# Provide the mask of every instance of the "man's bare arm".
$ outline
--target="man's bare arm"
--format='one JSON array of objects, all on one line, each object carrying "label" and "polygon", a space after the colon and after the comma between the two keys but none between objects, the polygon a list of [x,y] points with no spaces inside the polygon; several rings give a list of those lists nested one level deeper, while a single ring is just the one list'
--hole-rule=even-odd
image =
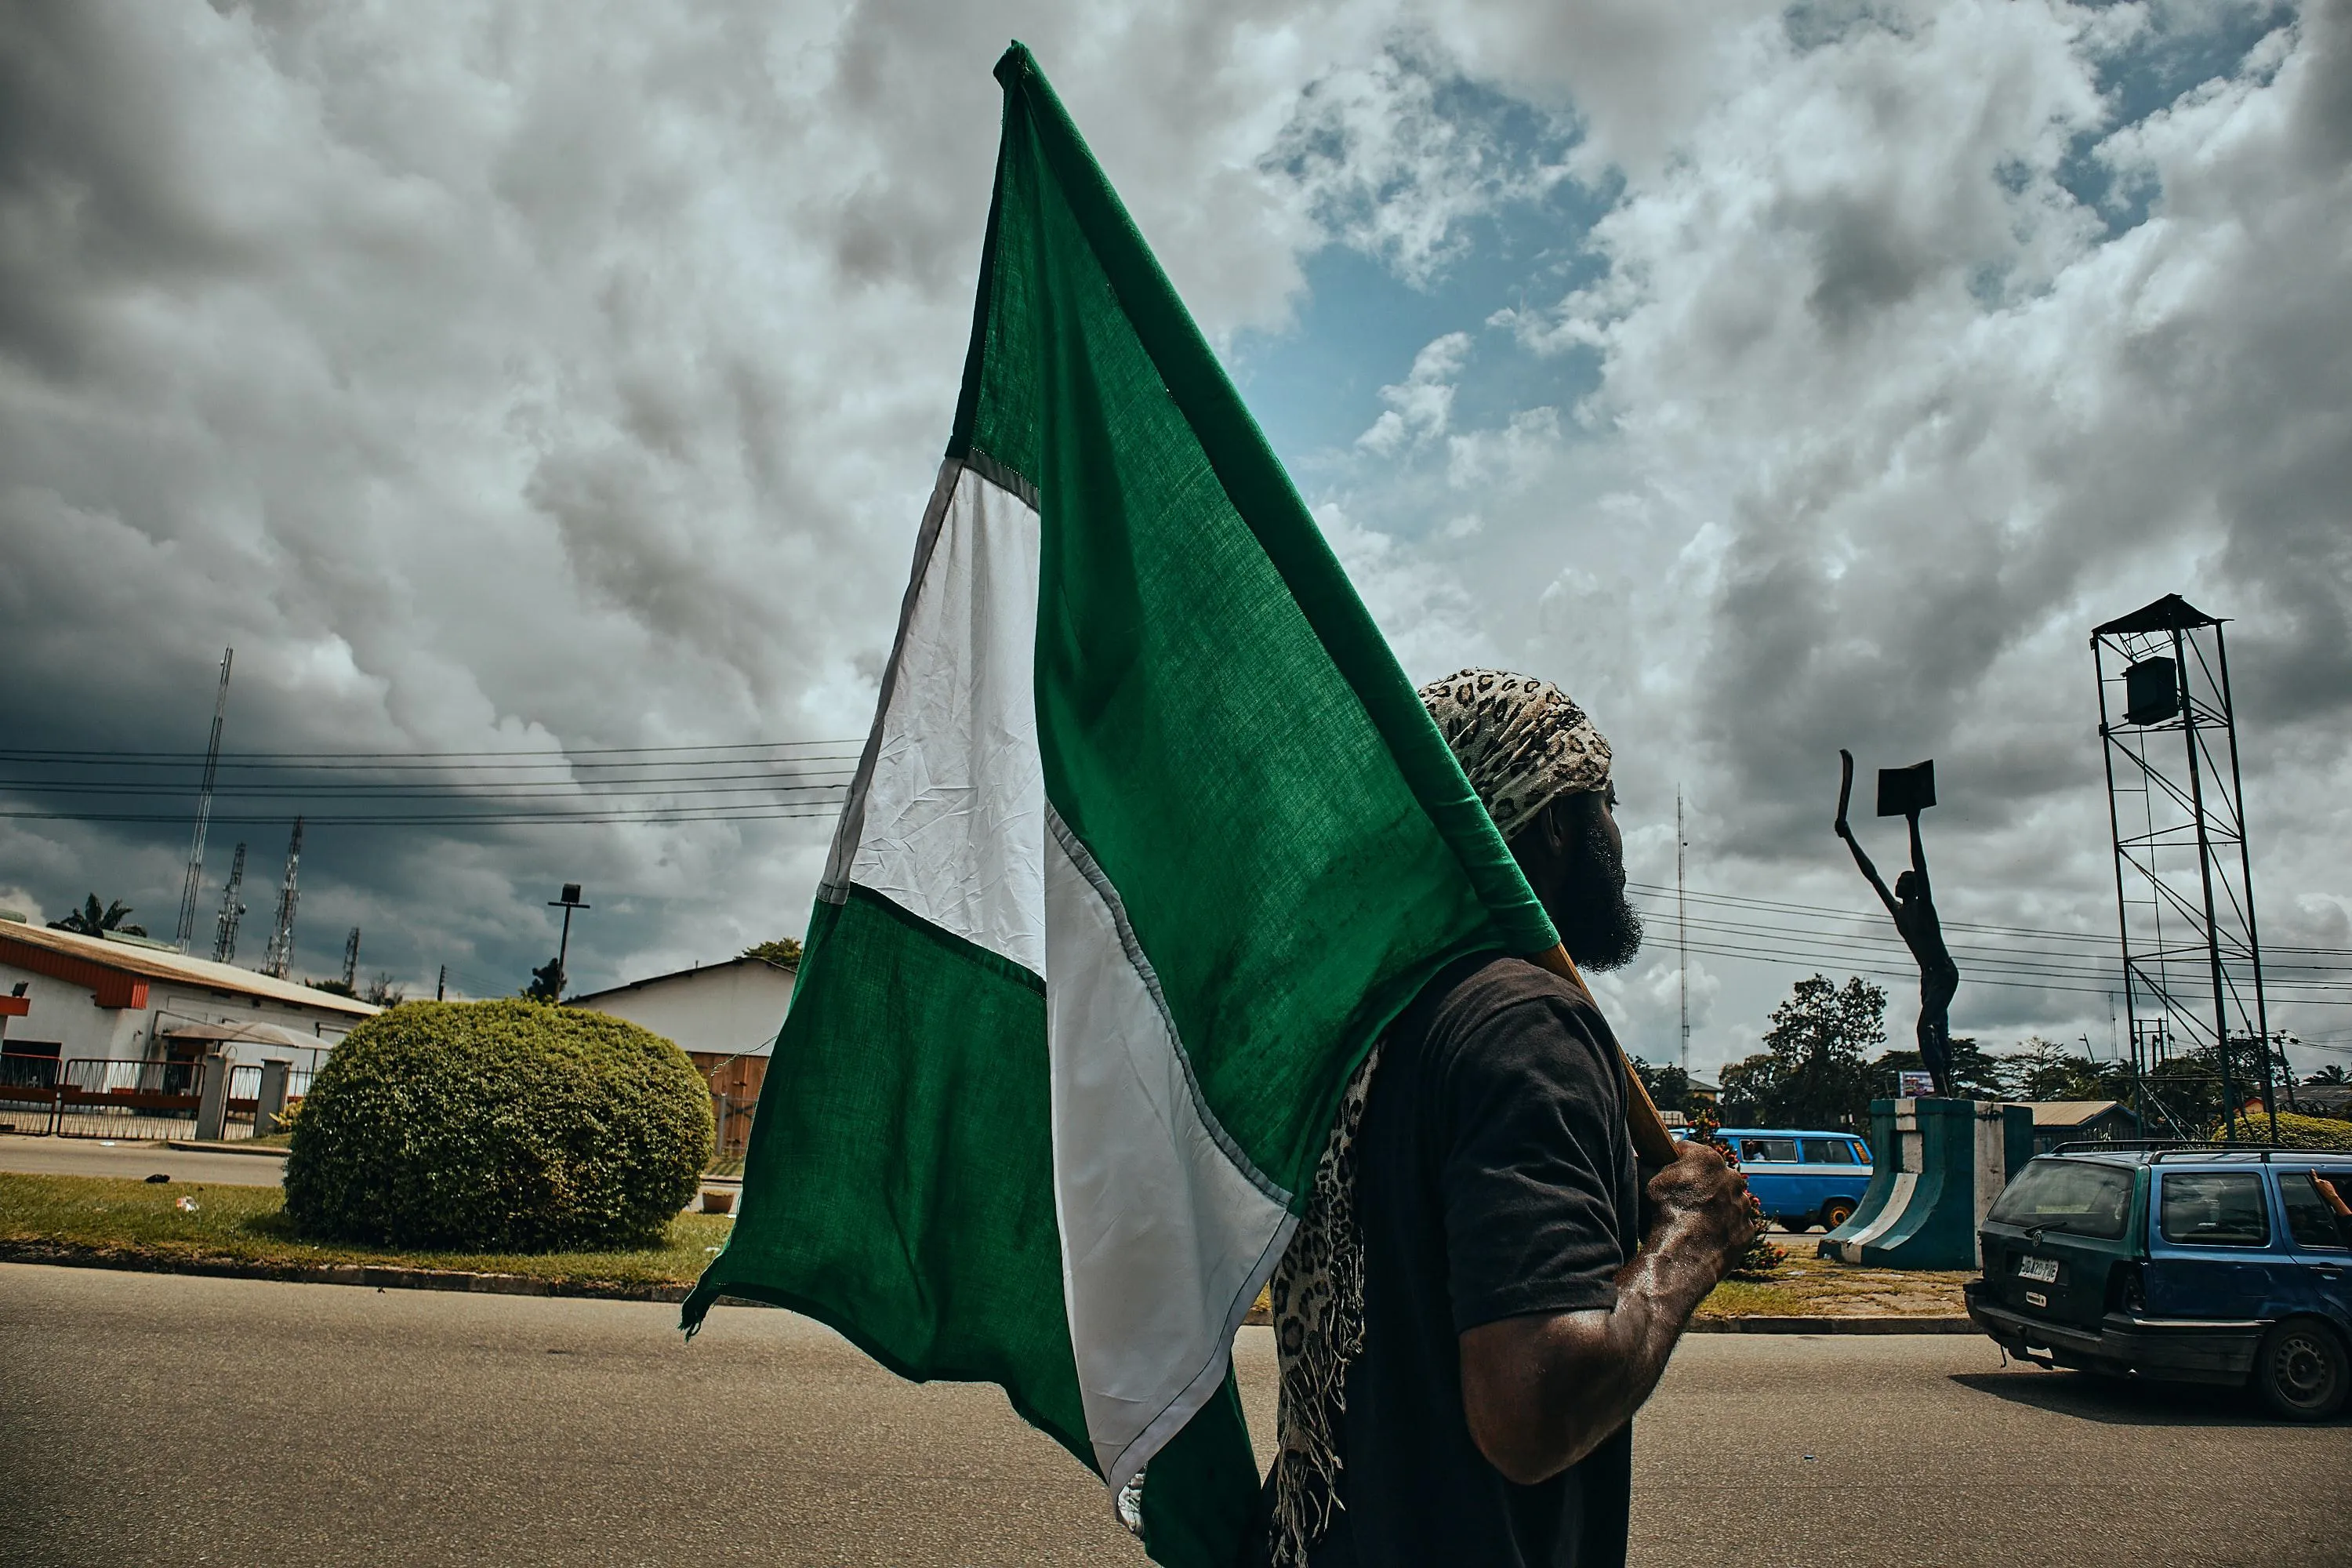
[{"label": "man's bare arm", "polygon": [[1654,1218],[1640,1253],[1617,1271],[1618,1303],[1611,1310],[1516,1317],[1473,1328],[1459,1337],[1464,1410],[1471,1435],[1488,1461],[1515,1484],[1535,1484],[1575,1464],[1625,1423],[1653,1392],[1692,1310],[1723,1276],[1753,1234],[1755,1222],[1744,1179],[1711,1146],[1685,1143],[1675,1162],[1650,1178],[1646,1194]]}]

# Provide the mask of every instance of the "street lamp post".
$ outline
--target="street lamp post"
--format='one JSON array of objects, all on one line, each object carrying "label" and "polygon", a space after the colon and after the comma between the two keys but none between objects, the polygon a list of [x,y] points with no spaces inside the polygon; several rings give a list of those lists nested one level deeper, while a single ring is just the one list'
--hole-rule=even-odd
[{"label": "street lamp post", "polygon": [[562,908],[564,913],[556,967],[556,994],[554,1000],[560,1005],[567,973],[569,926],[573,911],[593,908],[581,900],[581,884],[562,884],[560,900],[549,901],[548,907]]}]

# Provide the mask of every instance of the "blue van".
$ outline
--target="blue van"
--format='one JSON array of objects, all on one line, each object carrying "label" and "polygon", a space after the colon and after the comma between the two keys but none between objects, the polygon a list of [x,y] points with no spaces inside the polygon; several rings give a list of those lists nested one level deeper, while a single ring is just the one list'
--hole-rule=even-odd
[{"label": "blue van", "polygon": [[2352,1380],[2352,1154],[2244,1145],[2145,1147],[2074,1143],[2028,1163],[1993,1204],[1980,1230],[1982,1278],[1965,1286],[1969,1318],[2013,1354],[2047,1364],[2119,1375],[2252,1386],[2279,1415],[2324,1420],[2344,1408]]},{"label": "blue van", "polygon": [[1790,1230],[1803,1232],[1818,1223],[1832,1230],[1844,1223],[1859,1205],[1874,1173],[1869,1146],[1856,1134],[1813,1130],[1723,1128],[1715,1136],[1735,1151],[1750,1189],[1768,1215]]}]

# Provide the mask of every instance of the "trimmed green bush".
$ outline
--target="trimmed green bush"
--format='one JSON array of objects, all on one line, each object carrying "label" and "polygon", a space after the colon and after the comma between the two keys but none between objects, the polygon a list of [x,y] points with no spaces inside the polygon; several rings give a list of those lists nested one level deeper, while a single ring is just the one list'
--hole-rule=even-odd
[{"label": "trimmed green bush", "polygon": [[673,1042],[610,1015],[514,999],[469,1003],[409,1003],[366,1020],[336,1048],[313,1082],[296,1123],[284,1179],[287,1215],[305,1235],[425,1250],[532,1251],[651,1244],[696,1194],[715,1143],[708,1086]]},{"label": "trimmed green bush", "polygon": [[[2352,1151],[2352,1122],[2280,1110],[2277,1114],[2277,1143],[2285,1148],[2325,1151]],[[2241,1115],[2236,1123],[2236,1135],[2240,1141],[2261,1142],[2271,1140],[2270,1118],[2259,1112]],[[2208,1137],[2220,1141],[2224,1135],[2223,1125],[2218,1121]]]}]

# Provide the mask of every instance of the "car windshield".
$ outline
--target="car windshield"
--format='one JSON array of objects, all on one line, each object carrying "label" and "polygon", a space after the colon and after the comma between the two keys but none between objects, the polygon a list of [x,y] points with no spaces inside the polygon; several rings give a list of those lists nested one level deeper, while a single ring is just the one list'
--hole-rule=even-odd
[{"label": "car windshield", "polygon": [[2094,1238],[2115,1239],[2125,1235],[2134,1176],[2130,1170],[2085,1161],[2043,1158],[2032,1161],[2004,1190],[1989,1213],[1989,1220],[2031,1229],[2056,1230]]}]

